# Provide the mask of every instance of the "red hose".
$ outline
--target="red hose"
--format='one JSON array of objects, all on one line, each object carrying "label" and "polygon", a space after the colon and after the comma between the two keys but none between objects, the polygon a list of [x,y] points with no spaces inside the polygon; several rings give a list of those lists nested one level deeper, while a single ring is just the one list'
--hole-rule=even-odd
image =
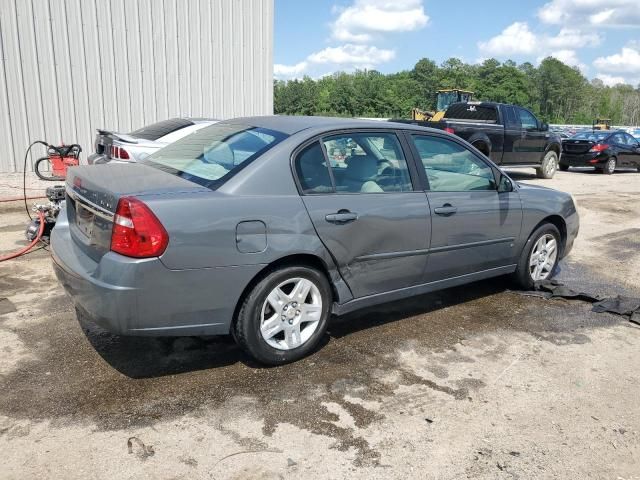
[{"label": "red hose", "polygon": [[35,239],[27,246],[20,250],[14,253],[9,254],[5,256],[0,257],[0,262],[6,261],[20,256],[26,253],[36,245],[40,240],[44,231],[45,223],[45,218],[42,212],[38,211],[38,215],[40,222],[39,230],[37,235]]}]

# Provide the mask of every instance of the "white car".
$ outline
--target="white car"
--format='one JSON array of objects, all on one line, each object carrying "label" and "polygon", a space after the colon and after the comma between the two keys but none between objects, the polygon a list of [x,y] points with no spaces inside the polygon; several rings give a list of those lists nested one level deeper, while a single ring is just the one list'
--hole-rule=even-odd
[{"label": "white car", "polygon": [[126,134],[98,129],[94,145],[95,152],[88,157],[88,164],[121,163],[127,163],[138,162],[156,151],[200,129],[218,122],[214,119],[194,118],[174,118],[151,124]]}]

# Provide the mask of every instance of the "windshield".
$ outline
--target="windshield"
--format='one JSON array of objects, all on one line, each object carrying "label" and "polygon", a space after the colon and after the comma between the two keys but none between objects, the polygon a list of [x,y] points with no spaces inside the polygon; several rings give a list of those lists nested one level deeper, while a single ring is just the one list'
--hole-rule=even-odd
[{"label": "windshield", "polygon": [[586,140],[598,142],[606,138],[612,133],[608,132],[585,131],[587,132],[581,132],[577,133],[571,137],[571,139],[582,140]]},{"label": "windshield", "polygon": [[218,123],[201,129],[159,150],[140,162],[194,182],[209,188],[216,188],[238,171],[286,137],[283,133],[258,127],[242,125]]}]

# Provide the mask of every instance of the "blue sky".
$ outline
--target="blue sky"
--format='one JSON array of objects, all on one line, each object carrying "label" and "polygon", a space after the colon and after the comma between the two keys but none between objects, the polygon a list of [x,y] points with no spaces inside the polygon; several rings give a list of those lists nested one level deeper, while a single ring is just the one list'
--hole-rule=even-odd
[{"label": "blue sky", "polygon": [[411,68],[420,58],[427,57],[439,63],[450,57],[458,57],[469,63],[481,62],[484,58],[511,59],[520,62],[528,61],[536,64],[543,58],[550,55],[579,68],[589,79],[597,77],[610,85],[621,83],[640,84],[640,0],[460,0],[447,2],[428,0],[275,0],[275,29],[274,76],[281,79],[299,78],[305,75],[315,78],[340,70],[351,71],[358,68],[375,69],[385,73]]}]

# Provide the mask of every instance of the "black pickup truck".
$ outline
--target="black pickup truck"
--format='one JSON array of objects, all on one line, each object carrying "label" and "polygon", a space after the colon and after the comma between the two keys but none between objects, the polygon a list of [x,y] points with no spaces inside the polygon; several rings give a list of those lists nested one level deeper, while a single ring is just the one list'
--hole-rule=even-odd
[{"label": "black pickup truck", "polygon": [[561,150],[561,138],[556,134],[549,131],[548,125],[540,121],[528,110],[519,106],[489,102],[452,103],[446,111],[443,120],[437,122],[404,120],[404,122],[445,130],[462,138],[471,144],[497,164],[504,167],[522,167],[535,168],[539,178],[552,178],[556,171]]}]

